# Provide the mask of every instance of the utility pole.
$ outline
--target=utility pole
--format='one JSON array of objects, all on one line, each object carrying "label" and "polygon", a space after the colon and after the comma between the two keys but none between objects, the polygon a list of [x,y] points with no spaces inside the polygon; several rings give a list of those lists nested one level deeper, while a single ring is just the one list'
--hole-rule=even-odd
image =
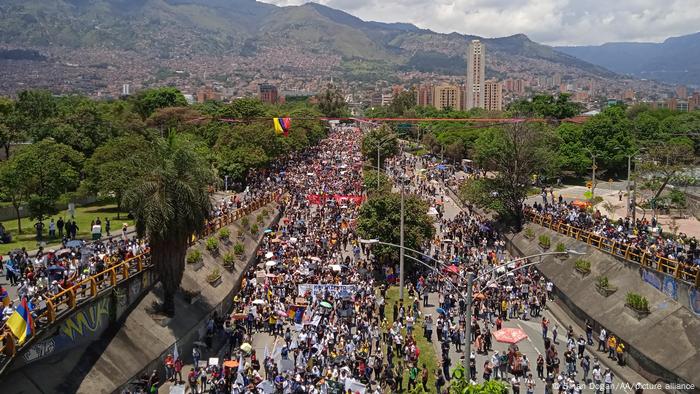
[{"label": "utility pole", "polygon": [[592,201],[595,196],[596,178],[596,158],[595,154],[591,153],[592,159],[592,176],[591,193],[591,197]]},{"label": "utility pole", "polygon": [[628,155],[628,172],[626,185],[627,199],[627,215],[625,216],[629,217],[630,215],[630,211],[632,203],[631,202],[630,186],[631,178],[631,161],[632,155]]},{"label": "utility pole", "polygon": [[400,177],[401,186],[400,223],[400,282],[400,291],[399,298],[403,301],[404,293],[404,281],[405,277],[404,262],[404,201],[405,197],[404,186],[404,179]]},{"label": "utility pole", "polygon": [[473,274],[469,271],[467,278],[467,292],[466,299],[467,307],[465,319],[465,347],[464,368],[466,376],[468,382],[470,378],[470,365],[471,343],[471,329],[472,307],[472,296],[473,278]]}]

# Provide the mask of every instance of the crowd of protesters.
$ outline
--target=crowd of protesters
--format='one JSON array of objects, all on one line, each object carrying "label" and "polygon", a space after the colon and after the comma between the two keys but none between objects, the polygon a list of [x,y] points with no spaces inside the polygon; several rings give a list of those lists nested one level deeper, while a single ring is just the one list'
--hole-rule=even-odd
[{"label": "crowd of protesters", "polygon": [[639,218],[634,222],[628,217],[612,220],[596,209],[592,213],[587,207],[575,205],[575,202],[565,202],[561,196],[556,200],[553,193],[550,193],[551,198],[547,198],[547,192],[542,192],[543,203],[535,202],[531,207],[527,206],[525,211],[532,211],[552,218],[553,222],[561,222],[593,233],[597,235],[622,244],[631,246],[638,255],[645,252],[655,256],[660,256],[686,264],[700,265],[700,251],[697,238],[681,233],[674,237],[668,233],[664,234],[655,216],[650,219],[645,217]]}]

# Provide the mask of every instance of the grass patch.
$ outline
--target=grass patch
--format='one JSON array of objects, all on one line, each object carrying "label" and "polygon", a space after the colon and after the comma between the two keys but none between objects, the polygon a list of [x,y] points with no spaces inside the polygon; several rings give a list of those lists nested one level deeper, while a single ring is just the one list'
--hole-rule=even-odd
[{"label": "grass patch", "polygon": [[[98,217],[102,220],[103,233],[103,237],[106,237],[105,226],[105,219],[109,218],[111,222],[111,227],[110,231],[112,235],[121,233],[122,223],[128,223],[130,227],[134,224],[133,220],[127,218],[127,213],[123,212],[120,213],[120,219],[117,219],[117,209],[116,204],[105,204],[101,205],[92,204],[75,208],[75,219],[78,225],[78,229],[77,238],[91,240],[91,221]],[[34,228],[36,221],[32,221],[27,218],[21,218],[23,234],[18,234],[16,219],[7,220],[2,222],[6,230],[10,232],[13,238],[12,242],[8,244],[0,244],[0,254],[6,254],[10,251],[24,247],[29,251],[37,250],[38,246],[36,239],[36,232]],[[48,247],[54,246],[61,243],[56,229],[56,239],[47,239],[50,218],[44,221],[44,241]],[[63,210],[56,215],[51,217],[56,221],[63,216],[64,221],[70,218],[69,210]]]},{"label": "grass patch", "polygon": [[[424,335],[424,320],[422,314],[419,319],[414,324],[413,335],[420,352],[418,364],[419,372],[417,379],[417,383],[420,387],[422,367],[424,363],[428,370],[428,390],[434,389],[435,377],[435,370],[439,368],[439,360],[434,347],[432,343],[427,341]],[[393,324],[393,315],[392,310],[394,302],[399,301],[399,290],[398,286],[392,286],[387,290],[385,304],[385,316],[390,325]],[[405,391],[407,391],[408,383],[408,367],[404,366],[403,385]],[[412,304],[412,300],[410,300],[405,290],[403,301],[405,309]],[[402,333],[405,334],[405,328]]]}]

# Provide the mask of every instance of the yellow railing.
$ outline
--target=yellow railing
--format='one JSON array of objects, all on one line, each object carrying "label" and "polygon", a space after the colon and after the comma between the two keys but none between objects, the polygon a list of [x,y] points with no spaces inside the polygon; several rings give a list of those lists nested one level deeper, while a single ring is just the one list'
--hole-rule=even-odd
[{"label": "yellow railing", "polygon": [[534,223],[550,229],[556,232],[576,239],[586,243],[602,251],[631,262],[639,264],[644,267],[650,269],[672,276],[677,279],[685,282],[697,288],[700,287],[700,268],[693,264],[682,263],[660,255],[655,255],[646,251],[636,251],[630,244],[626,244],[603,237],[583,229],[575,227],[561,221],[554,221],[552,215],[548,214],[544,215],[531,211],[527,211],[525,215],[527,219]]},{"label": "yellow railing", "polygon": [[[46,308],[36,315],[35,322],[38,326],[45,327],[53,324],[56,320],[77,308],[83,301],[96,298],[100,292],[110,289],[134,275],[151,268],[150,259],[150,250],[141,254],[112,265],[103,271],[91,276],[52,296],[46,298]],[[259,209],[275,200],[276,194],[270,193],[248,205],[208,221],[202,234],[201,238],[211,235],[220,229]],[[18,349],[15,337],[7,327],[0,327],[0,353],[12,358]],[[195,243],[198,238],[194,235],[191,240],[191,244]]]}]

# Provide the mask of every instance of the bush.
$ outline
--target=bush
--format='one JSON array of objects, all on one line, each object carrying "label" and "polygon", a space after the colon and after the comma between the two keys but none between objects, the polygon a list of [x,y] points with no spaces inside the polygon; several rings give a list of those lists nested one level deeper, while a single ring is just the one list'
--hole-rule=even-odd
[{"label": "bush", "polygon": [[263,209],[262,211],[262,215],[265,217],[267,217],[271,214],[270,213],[267,209]]},{"label": "bush", "polygon": [[229,229],[227,228],[222,228],[219,232],[219,239],[223,240],[221,241],[226,241],[230,239],[231,233]]},{"label": "bush", "polygon": [[609,280],[607,276],[601,276],[597,278],[597,283],[598,287],[605,289],[610,288]]},{"label": "bush", "polygon": [[235,258],[234,254],[228,252],[224,254],[223,259],[223,265],[227,267],[230,266],[234,265],[235,259]]},{"label": "bush", "polygon": [[211,237],[207,239],[206,246],[207,250],[211,252],[218,250],[219,244],[217,239],[213,237]]},{"label": "bush", "polygon": [[256,219],[257,223],[258,223],[262,224],[264,221],[264,217],[262,213],[261,213],[257,215]]},{"label": "bush", "polygon": [[245,252],[245,248],[243,244],[241,243],[236,243],[234,246],[234,253],[237,255],[241,255]]},{"label": "bush", "polygon": [[533,230],[530,228],[526,228],[524,231],[524,236],[529,239],[533,239],[535,235]]},{"label": "bush", "polygon": [[555,251],[561,253],[562,253],[567,251],[566,246],[562,243],[557,243],[555,247]]},{"label": "bush", "polygon": [[244,216],[241,220],[241,224],[244,228],[248,228],[250,224],[250,221],[248,217],[246,216]]},{"label": "bush", "polygon": [[545,235],[540,235],[538,241],[539,239],[539,245],[543,247],[544,248],[549,248],[551,244],[551,241],[549,236]]},{"label": "bush", "polygon": [[635,309],[642,311],[649,311],[649,304],[647,299],[639,294],[632,292],[626,293],[626,304],[630,306]]},{"label": "bush", "polygon": [[250,229],[251,234],[255,235],[259,232],[259,228],[257,224],[253,224]]},{"label": "bush", "polygon": [[244,232],[242,230],[238,230],[237,233],[239,239],[243,239],[245,236]]},{"label": "bush", "polygon": [[590,261],[589,261],[581,259],[575,261],[575,268],[583,272],[590,272],[591,265]]},{"label": "bush", "polygon": [[202,260],[201,252],[198,250],[194,250],[187,254],[186,261],[189,264],[193,264],[197,263]]},{"label": "bush", "polygon": [[221,273],[218,267],[217,266],[207,277],[207,281],[209,282],[213,282],[220,278],[221,277]]}]

